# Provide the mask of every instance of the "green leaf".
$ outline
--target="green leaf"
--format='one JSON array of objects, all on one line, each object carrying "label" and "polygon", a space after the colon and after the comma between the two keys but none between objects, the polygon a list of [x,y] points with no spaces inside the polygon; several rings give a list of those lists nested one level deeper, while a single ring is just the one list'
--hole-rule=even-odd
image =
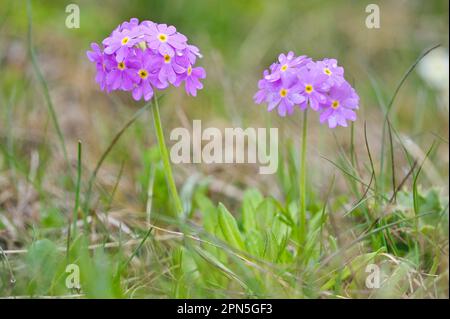
[{"label": "green leaf", "polygon": [[41,226],[44,228],[52,228],[63,227],[63,226],[65,222],[64,218],[59,209],[55,207],[56,208],[51,208],[41,211]]},{"label": "green leaf", "polygon": [[250,189],[246,191],[245,190],[244,194],[242,206],[242,216],[243,228],[246,234],[252,230],[256,230],[256,222],[257,218],[256,213],[256,209],[263,200],[263,196],[258,190],[254,189]]},{"label": "green leaf", "polygon": [[265,245],[264,240],[262,233],[255,230],[251,230],[250,232],[246,234],[245,243],[246,243],[247,251],[251,254],[258,257],[262,257],[264,252]]},{"label": "green leaf", "polygon": [[260,192],[256,189],[250,189],[245,191],[244,196],[242,203],[242,223],[245,233],[249,233],[252,230],[256,230],[256,209],[263,199],[263,197]]},{"label": "green leaf", "polygon": [[195,202],[197,206],[198,206],[203,218],[203,226],[206,231],[212,234],[217,234],[220,229],[218,219],[217,209],[210,199],[200,192],[195,195]]},{"label": "green leaf", "polygon": [[199,276],[195,262],[190,253],[185,247],[176,247],[172,253],[172,264],[171,273],[175,279],[173,283],[171,293],[173,298],[183,298],[183,299],[191,297],[191,287],[195,286],[195,284]]},{"label": "green leaf", "polygon": [[223,235],[225,240],[233,247],[244,251],[245,246],[243,241],[242,236],[238,228],[236,220],[233,216],[226,208],[222,203],[219,203],[219,224]]},{"label": "green leaf", "polygon": [[53,281],[57,274],[61,257],[61,255],[58,251],[56,244],[46,238],[41,240],[38,240],[31,245],[27,255],[27,265],[30,278],[28,286],[28,292],[30,295],[41,294],[45,294],[49,293]]},{"label": "green leaf", "polygon": [[215,257],[215,256],[209,253],[209,252],[198,247],[193,247],[197,254],[210,264],[216,269],[220,271],[222,275],[223,275],[230,279],[234,280],[241,286],[246,289],[248,289],[247,285],[229,268]]}]

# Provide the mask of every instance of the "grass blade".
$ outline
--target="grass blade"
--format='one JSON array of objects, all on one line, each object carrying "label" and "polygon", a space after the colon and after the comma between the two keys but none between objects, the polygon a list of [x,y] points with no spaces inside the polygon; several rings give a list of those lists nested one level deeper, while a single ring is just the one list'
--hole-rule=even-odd
[{"label": "grass blade", "polygon": [[32,7],[31,0],[28,0],[27,3],[28,30],[28,46],[29,52],[31,59],[32,65],[38,79],[38,80],[42,87],[46,103],[54,126],[62,149],[65,160],[70,169],[70,164],[64,137],[58,121],[58,120],[49,91],[47,83],[38,65],[38,63],[34,48],[32,42]]},{"label": "grass blade", "polygon": [[120,138],[124,133],[152,103],[147,103],[133,115],[133,116],[121,129],[114,137],[106,149],[101,156],[89,178],[87,190],[86,197],[84,205],[84,211],[89,211],[90,198],[94,181],[104,161],[113,148],[115,144],[119,141]]}]

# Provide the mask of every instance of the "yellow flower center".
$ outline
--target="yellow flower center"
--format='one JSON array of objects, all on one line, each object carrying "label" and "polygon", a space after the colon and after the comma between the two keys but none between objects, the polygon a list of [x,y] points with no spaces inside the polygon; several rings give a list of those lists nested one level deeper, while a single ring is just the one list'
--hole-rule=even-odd
[{"label": "yellow flower center", "polygon": [[288,92],[288,90],[283,88],[284,89],[281,89],[279,93],[281,97],[286,97]]},{"label": "yellow flower center", "polygon": [[309,84],[305,86],[305,90],[308,94],[312,92],[313,90],[313,89],[312,85]]},{"label": "yellow flower center", "polygon": [[126,45],[129,41],[129,37],[125,37],[121,40],[121,44],[123,45]]},{"label": "yellow flower center", "polygon": [[140,47],[143,51],[144,50],[148,47],[147,46],[145,41],[142,41],[138,43],[139,49]]},{"label": "yellow flower center", "polygon": [[285,64],[281,67],[281,71],[283,71],[283,72],[287,70],[288,66],[289,65]]},{"label": "yellow flower center", "polygon": [[187,74],[190,76],[192,72],[192,68],[190,65],[187,70]]},{"label": "yellow flower center", "polygon": [[117,66],[118,69],[120,70],[124,70],[125,68],[125,63],[123,62],[119,62]]},{"label": "yellow flower center", "polygon": [[331,106],[333,109],[337,109],[339,106],[339,101],[335,100],[333,100]]},{"label": "yellow flower center", "polygon": [[167,35],[165,34],[159,34],[159,35],[158,37],[161,42],[166,42],[167,40]]},{"label": "yellow flower center", "polygon": [[330,69],[328,68],[324,68],[324,73],[330,76],[332,73]]},{"label": "yellow flower center", "polygon": [[139,76],[143,79],[146,79],[148,76],[148,72],[146,70],[142,69],[138,71]]},{"label": "yellow flower center", "polygon": [[171,57],[167,54],[165,55],[164,56],[164,62],[166,63],[170,63],[171,59]]}]

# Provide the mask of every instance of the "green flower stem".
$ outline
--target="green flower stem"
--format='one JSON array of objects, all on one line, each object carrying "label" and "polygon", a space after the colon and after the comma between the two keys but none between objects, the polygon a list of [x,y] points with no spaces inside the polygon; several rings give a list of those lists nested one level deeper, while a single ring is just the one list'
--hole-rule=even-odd
[{"label": "green flower stem", "polygon": [[183,212],[183,208],[176,186],[173,176],[166,144],[165,143],[161,122],[158,101],[157,97],[155,95],[154,99],[154,103],[151,108],[154,122],[155,129],[159,147],[164,169],[166,180],[170,191],[173,198],[178,215],[181,216]]},{"label": "green flower stem", "polygon": [[299,236],[300,246],[303,246],[306,236],[306,159],[307,137],[307,109],[303,113],[303,120],[302,135],[300,160],[299,179]]}]

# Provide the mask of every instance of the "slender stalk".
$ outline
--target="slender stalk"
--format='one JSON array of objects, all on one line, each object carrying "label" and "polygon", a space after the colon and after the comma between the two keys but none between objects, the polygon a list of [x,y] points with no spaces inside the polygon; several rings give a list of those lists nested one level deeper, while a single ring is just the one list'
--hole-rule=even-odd
[{"label": "slender stalk", "polygon": [[87,191],[85,197],[86,197],[84,205],[84,211],[87,212],[89,211],[89,207],[92,190],[96,177],[102,165],[109,154],[113,148],[117,143],[121,137],[125,132],[152,103],[147,103],[133,115],[133,116],[121,129],[115,136],[101,156],[95,167],[95,168],[90,177],[88,182]]},{"label": "slender stalk", "polygon": [[[72,218],[73,228],[73,237],[77,236],[76,235],[77,229],[77,225],[79,206],[80,197],[81,181],[82,165],[81,161],[82,155],[82,145],[81,141],[78,141],[77,156],[77,177],[75,193],[75,201]],[[84,217],[84,227],[87,228],[87,221]]]},{"label": "slender stalk", "polygon": [[148,186],[147,193],[146,213],[147,224],[150,225],[151,219],[151,212],[153,197],[154,182],[155,176],[155,171],[154,166],[151,166],[150,169]]},{"label": "slender stalk", "polygon": [[161,122],[158,101],[156,95],[153,100],[154,100],[154,104],[152,106],[152,112],[155,129],[161,156],[165,173],[167,183],[175,204],[176,209],[179,216],[183,214],[183,209],[182,205],[176,186],[173,176],[166,144],[165,143]]},{"label": "slender stalk", "polygon": [[306,159],[307,137],[307,109],[303,113],[303,120],[302,135],[300,160],[299,179],[299,233],[300,245],[302,246],[304,243],[306,235]]},{"label": "slender stalk", "polygon": [[350,152],[352,168],[356,170],[355,165],[355,156],[354,139],[354,122],[351,122],[350,142]]}]

